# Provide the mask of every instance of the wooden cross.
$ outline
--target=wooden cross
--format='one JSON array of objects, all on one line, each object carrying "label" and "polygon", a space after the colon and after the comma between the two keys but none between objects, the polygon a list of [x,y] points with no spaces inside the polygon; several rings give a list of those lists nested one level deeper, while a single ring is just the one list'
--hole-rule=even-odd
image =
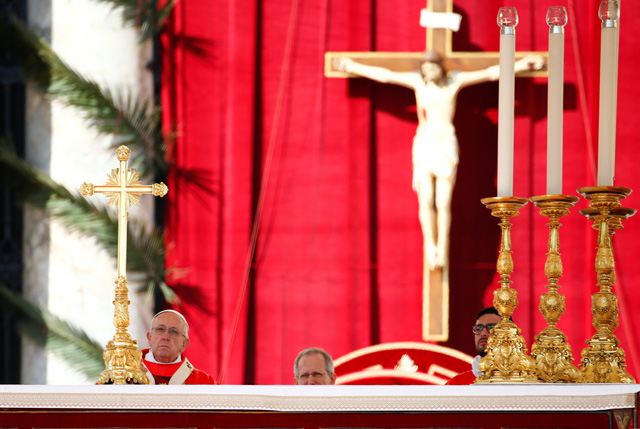
[{"label": "wooden cross", "polygon": [[[449,336],[449,297],[448,268],[434,270],[430,270],[425,259],[423,273],[423,340],[428,341],[447,341]],[[426,28],[426,51],[432,50],[438,53],[444,60],[445,70],[473,71],[483,69],[499,64],[499,52],[456,52],[452,50],[452,30],[448,28]],[[346,57],[362,64],[382,67],[399,72],[419,70],[424,56],[424,52],[326,52],[325,57],[325,76],[329,78],[352,78],[358,76],[333,69],[333,59],[339,57]],[[427,5],[426,13],[453,13],[453,0],[430,0]],[[516,52],[516,61],[530,54],[540,55],[544,60],[544,65],[541,70],[519,73],[518,77],[546,76],[546,65],[548,61],[548,54],[544,52]],[[496,38],[500,32],[496,25]]]},{"label": "wooden cross", "polygon": [[[447,28],[426,28],[426,51],[432,50],[438,53],[444,60],[445,70],[470,71],[484,69],[499,63],[499,52],[465,52],[452,50],[452,30]],[[384,67],[396,71],[418,71],[423,60],[424,52],[325,52],[324,77],[335,78],[352,78],[357,76],[334,69],[332,62],[335,57],[346,57],[363,64]],[[519,73],[518,77],[546,76],[546,66],[548,59],[547,52],[516,51],[516,61],[530,54],[537,54],[543,57],[545,66],[540,70]],[[453,0],[431,0],[427,5],[426,12],[431,13],[453,13]],[[500,32],[496,24],[496,38]]]},{"label": "wooden cross", "polygon": [[149,384],[146,373],[140,369],[142,354],[138,349],[137,341],[133,340],[127,331],[130,321],[128,308],[129,304],[126,276],[126,261],[128,210],[133,203],[137,205],[141,194],[151,194],[162,197],[169,191],[165,183],[158,183],[151,185],[140,185],[139,175],[135,169],[128,169],[128,162],[131,151],[125,146],[121,146],[115,151],[120,164],[119,169],[114,169],[108,177],[108,183],[103,186],[95,186],[84,182],[79,189],[83,196],[90,196],[96,193],[105,193],[109,204],[118,205],[118,238],[117,261],[117,275],[114,304],[115,308],[113,320],[116,330],[113,340],[109,342],[103,355],[106,369],[99,375],[98,384]]}]

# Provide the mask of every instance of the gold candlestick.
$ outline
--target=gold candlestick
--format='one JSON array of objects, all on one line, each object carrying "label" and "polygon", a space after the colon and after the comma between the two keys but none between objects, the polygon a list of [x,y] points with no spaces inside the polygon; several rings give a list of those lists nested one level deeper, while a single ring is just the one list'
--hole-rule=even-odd
[{"label": "gold candlestick", "polygon": [[527,202],[527,198],[511,197],[493,197],[480,200],[491,210],[492,216],[498,217],[501,221],[499,225],[501,229],[501,244],[497,264],[497,270],[500,275],[500,287],[494,293],[493,304],[503,319],[493,329],[487,345],[487,354],[480,362],[479,369],[483,374],[476,379],[475,383],[505,383],[521,382],[534,383],[538,382],[534,360],[526,354],[526,345],[524,339],[520,334],[520,330],[510,318],[518,304],[517,291],[510,287],[511,281],[510,276],[513,271],[513,265],[510,234],[510,218],[518,215],[520,210]]},{"label": "gold candlestick", "polygon": [[592,296],[592,304],[593,326],[597,330],[591,339],[586,340],[587,347],[582,350],[581,367],[584,383],[635,383],[634,379],[626,370],[626,363],[624,350],[618,346],[620,342],[613,333],[618,325],[618,308],[617,297],[612,291],[615,280],[615,264],[612,243],[613,234],[618,230],[622,229],[622,220],[634,215],[637,210],[621,207],[620,201],[630,194],[631,190],[627,188],[610,186],[582,187],[577,191],[590,201],[590,209],[580,210],[582,214],[594,222],[593,228],[598,230],[598,245],[595,266],[599,291]]},{"label": "gold candlestick", "polygon": [[120,168],[112,170],[106,185],[100,186],[84,183],[80,189],[83,196],[90,196],[97,192],[106,194],[109,204],[118,205],[118,229],[117,276],[115,294],[113,323],[116,328],[113,340],[109,341],[103,354],[106,369],[99,375],[98,384],[150,384],[147,375],[140,368],[142,353],[138,348],[137,341],[133,340],[127,330],[130,321],[128,291],[126,275],[127,226],[130,205],[137,204],[142,193],[162,197],[169,191],[164,183],[158,183],[151,185],[142,185],[139,180],[139,176],[135,169],[128,169],[128,162],[131,150],[124,146],[120,146],[116,151]]},{"label": "gold candlestick", "polygon": [[573,359],[570,345],[566,342],[567,337],[556,325],[565,310],[565,297],[558,292],[559,287],[558,282],[563,272],[563,268],[559,248],[559,218],[569,214],[569,208],[573,207],[579,198],[574,196],[562,195],[544,195],[534,197],[530,199],[540,210],[540,214],[549,218],[549,227],[548,250],[545,266],[545,273],[548,279],[547,292],[541,296],[539,308],[548,326],[537,337],[531,348],[531,355],[535,362],[539,381],[556,383],[558,382],[575,383],[582,381],[582,374],[578,368],[571,363]]}]

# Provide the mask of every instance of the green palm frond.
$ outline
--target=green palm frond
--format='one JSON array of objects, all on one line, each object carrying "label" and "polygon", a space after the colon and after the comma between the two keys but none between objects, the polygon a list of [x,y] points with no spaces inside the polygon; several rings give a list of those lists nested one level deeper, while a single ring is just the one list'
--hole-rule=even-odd
[{"label": "green palm frond", "polygon": [[164,1],[160,0],[98,0],[104,3],[112,4],[115,8],[119,8],[122,12],[123,20],[130,25],[136,26],[140,29],[139,38],[140,42],[150,39],[160,32],[168,17],[174,8],[175,0],[168,0]]},{"label": "green palm frond", "polygon": [[[22,202],[44,209],[48,215],[56,217],[70,230],[82,235],[95,237],[96,241],[115,258],[117,254],[117,221],[114,210],[110,210],[99,198],[94,198],[95,203],[55,182],[51,177],[39,171],[16,155],[8,143],[0,141],[0,178],[19,193]],[[127,266],[130,271],[136,273],[149,288],[167,292],[163,297],[170,302],[177,302],[177,297],[164,282],[165,273],[164,260],[165,253],[164,244],[164,237],[161,231],[156,228],[150,228],[136,220],[128,222],[130,238],[127,242]]]},{"label": "green palm frond", "polygon": [[[141,222],[135,221],[130,221],[128,231],[127,250],[128,256],[127,267],[139,272],[143,272],[148,296],[152,296],[159,291],[167,302],[177,304],[181,301],[170,286],[168,286],[164,280],[167,273],[165,267],[165,259],[166,251],[164,245],[164,235],[160,229],[156,228],[150,228]],[[140,269],[135,270],[136,267],[144,268],[144,271]]]},{"label": "green palm frond", "polygon": [[[125,144],[135,153],[129,164],[147,179],[166,175],[169,165],[166,155],[167,143],[173,136],[163,138],[160,123],[160,110],[150,102],[142,101],[130,91],[110,89],[84,77],[58,57],[47,42],[25,27],[18,19],[8,14],[0,14],[0,50],[20,64],[25,75],[51,98],[78,110],[93,128],[103,134],[114,135],[113,148]],[[23,202],[39,208],[60,221],[70,230],[83,235],[92,237],[115,258],[117,254],[117,222],[114,210],[106,206],[102,197],[87,199],[57,183],[49,176],[40,172],[16,155],[9,144],[0,138],[0,182],[10,185]],[[90,379],[96,379],[104,367],[102,348],[79,327],[71,325],[45,309],[32,304],[0,284],[0,303],[6,312],[14,314],[21,331],[43,347],[54,352]],[[127,263],[132,278],[146,285],[147,293],[151,298],[159,290],[167,302],[179,302],[174,292],[164,281],[166,275],[164,237],[161,230],[149,227],[137,221],[130,221],[128,234]],[[122,11],[124,21],[139,28],[139,41],[143,42],[158,33],[174,7],[175,0],[101,0]]]},{"label": "green palm frond", "polygon": [[15,17],[0,19],[0,46],[17,56],[27,77],[34,80],[50,97],[79,110],[92,127],[102,134],[116,134],[113,144],[114,148],[123,144],[129,146],[135,154],[131,161],[131,166],[137,168],[142,176],[151,177],[164,174],[168,171],[168,164],[165,160],[165,145],[160,125],[160,110],[148,102],[139,100],[137,96],[126,91],[115,93],[107,88],[103,88],[94,81],[84,77],[64,62],[50,47],[47,42],[30,31]]},{"label": "green palm frond", "polygon": [[105,367],[102,355],[103,349],[96,341],[91,338],[80,328],[62,320],[44,308],[35,305],[9,290],[5,285],[0,283],[0,294],[3,310],[14,314],[20,331],[31,339],[37,344],[63,358],[74,369],[88,378],[96,381],[100,373]]}]

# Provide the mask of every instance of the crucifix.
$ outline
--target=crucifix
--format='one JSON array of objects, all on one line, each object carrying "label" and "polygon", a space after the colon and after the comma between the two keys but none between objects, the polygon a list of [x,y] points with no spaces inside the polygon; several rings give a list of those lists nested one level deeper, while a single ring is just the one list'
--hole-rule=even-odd
[{"label": "crucifix", "polygon": [[113,340],[109,341],[103,356],[105,363],[105,370],[99,375],[98,384],[149,384],[146,373],[140,369],[142,354],[138,349],[137,341],[132,339],[127,330],[129,323],[129,304],[126,274],[126,261],[128,210],[132,204],[139,205],[139,199],[142,194],[149,194],[162,197],[169,191],[167,187],[163,182],[150,185],[140,185],[139,175],[135,169],[128,169],[128,162],[131,150],[124,146],[120,146],[116,151],[119,162],[119,168],[111,171],[106,186],[95,186],[89,183],[83,183],[79,190],[84,197],[99,193],[106,194],[108,204],[118,205],[118,237],[117,260],[117,275],[114,306],[115,306],[113,322],[116,330]]},{"label": "crucifix", "polygon": [[[460,15],[453,13],[453,0],[431,0],[422,12],[421,24],[427,28],[426,53],[422,52],[325,52],[325,77],[366,77],[380,82],[397,84],[414,90],[418,106],[418,129],[414,138],[412,153],[414,169],[413,187],[417,194],[420,208],[419,217],[424,236],[423,257],[423,339],[427,341],[447,341],[449,334],[449,301],[448,248],[450,217],[450,202],[458,160],[458,150],[453,121],[456,94],[462,87],[498,79],[499,52],[453,52],[452,47],[452,32],[459,25]],[[546,76],[547,52],[517,52],[516,57],[517,76]],[[534,56],[537,63],[533,71],[526,65]],[[442,73],[449,70],[456,70],[456,77]],[[414,72],[420,70],[422,75]]]}]

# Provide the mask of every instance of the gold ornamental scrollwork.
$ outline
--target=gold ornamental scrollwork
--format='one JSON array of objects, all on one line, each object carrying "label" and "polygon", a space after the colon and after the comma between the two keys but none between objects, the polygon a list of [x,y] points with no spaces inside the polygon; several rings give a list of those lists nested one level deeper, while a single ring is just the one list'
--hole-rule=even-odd
[{"label": "gold ornamental scrollwork", "polygon": [[166,195],[168,191],[168,187],[162,182],[154,184],[153,185],[153,189],[152,193],[155,197],[156,196],[162,197]]},{"label": "gold ornamental scrollwork", "polygon": [[599,291],[592,295],[592,305],[593,325],[596,331],[594,335],[586,341],[587,347],[582,350],[581,357],[581,367],[584,383],[635,383],[635,379],[626,371],[625,351],[619,345],[619,339],[613,334],[619,323],[618,314],[618,297],[612,292],[615,281],[615,261],[612,243],[614,233],[622,228],[622,221],[635,214],[636,210],[621,207],[620,201],[632,192],[629,188],[605,186],[579,188],[578,190],[589,202],[590,209],[581,210],[581,214],[594,222],[593,228],[598,230],[597,247],[595,266]]},{"label": "gold ornamental scrollwork", "polygon": [[580,199],[574,196],[560,195],[542,195],[530,199],[540,210],[541,215],[548,217],[549,223],[548,251],[545,266],[545,274],[548,280],[548,292],[542,295],[540,299],[539,309],[547,323],[547,327],[535,337],[536,341],[532,344],[531,355],[534,360],[539,380],[543,382],[554,383],[577,383],[582,381],[582,373],[572,362],[573,358],[570,346],[567,342],[567,337],[556,325],[566,309],[564,296],[558,292],[559,286],[558,282],[563,273],[563,269],[561,257],[559,250],[560,244],[559,236],[560,218],[569,214],[569,210]]},{"label": "gold ornamental scrollwork", "polygon": [[127,147],[123,145],[119,147],[116,150],[117,159],[120,161],[128,161],[131,153],[132,151]]},{"label": "gold ornamental scrollwork", "polygon": [[[135,169],[128,169],[126,176],[126,188],[134,188],[140,185],[139,174]],[[107,186],[111,186],[115,189],[121,188],[120,169],[113,169],[108,177]],[[126,193],[126,202],[127,208],[133,205],[139,205],[140,193],[135,193],[135,191],[130,191]],[[117,206],[119,204],[121,193],[118,191],[112,192],[105,193],[107,198],[108,204]],[[152,194],[154,189],[157,184],[152,185]]]},{"label": "gold ornamental scrollwork", "polygon": [[142,359],[142,352],[137,349],[137,343],[135,347],[125,344],[118,344],[112,340],[108,342],[106,349],[103,353],[103,357],[106,368],[100,375],[98,379],[98,384],[149,384],[148,376],[140,368],[140,363]]},{"label": "gold ornamental scrollwork", "polygon": [[480,200],[491,210],[491,215],[500,219],[501,237],[501,243],[497,263],[497,271],[500,275],[500,287],[494,291],[494,298],[493,303],[502,319],[493,329],[487,344],[487,355],[479,362],[479,369],[482,374],[476,379],[475,383],[512,383],[517,382],[534,383],[538,382],[534,360],[526,354],[527,350],[524,339],[520,334],[521,330],[517,326],[510,318],[518,304],[517,291],[510,287],[511,283],[510,277],[513,270],[510,230],[511,226],[510,218],[517,216],[527,202],[527,198],[509,197],[493,197]]},{"label": "gold ornamental scrollwork", "polygon": [[128,290],[127,283],[128,283],[124,277],[120,276],[116,282],[115,297],[116,297],[113,303],[115,307],[113,325],[119,330],[128,327],[130,323],[130,318],[128,308],[130,302],[128,298]]},{"label": "gold ornamental scrollwork", "polygon": [[85,182],[80,186],[79,190],[81,193],[81,195],[86,197],[88,196],[92,196],[94,193],[94,185],[90,184],[89,184]]},{"label": "gold ornamental scrollwork", "polygon": [[130,321],[128,306],[129,305],[127,281],[124,277],[120,276],[116,282],[116,297],[113,303],[115,307],[113,322],[116,330],[113,340],[109,341],[103,355],[105,363],[105,369],[100,375],[98,379],[98,384],[150,384],[145,372],[140,369],[140,364],[142,357],[141,351],[139,351],[137,341],[133,340],[127,331]]}]

